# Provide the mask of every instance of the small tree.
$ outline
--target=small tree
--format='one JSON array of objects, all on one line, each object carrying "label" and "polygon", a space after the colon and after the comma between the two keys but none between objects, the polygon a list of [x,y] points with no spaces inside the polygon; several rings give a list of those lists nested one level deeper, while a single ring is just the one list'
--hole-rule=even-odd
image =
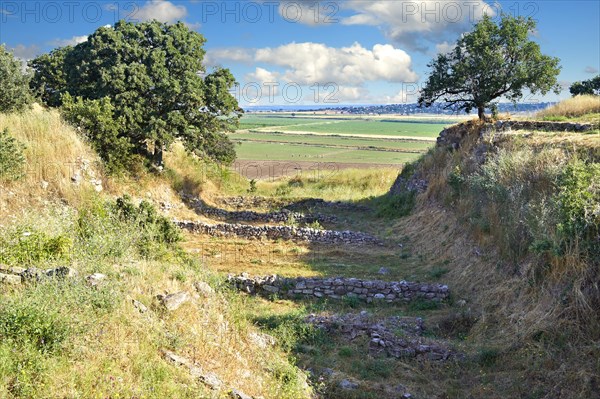
[{"label": "small tree", "polygon": [[428,107],[437,101],[445,102],[445,108],[452,108],[468,112],[477,108],[479,119],[485,119],[484,109],[495,105],[492,101],[503,96],[515,103],[523,96],[523,90],[528,89],[532,94],[539,93],[546,94],[549,90],[560,93],[560,87],[557,83],[557,76],[560,72],[559,59],[541,54],[539,45],[528,38],[529,34],[536,28],[533,18],[513,17],[504,13],[498,25],[487,15],[475,25],[472,31],[463,35],[457,42],[453,50],[446,54],[440,54],[428,65],[432,70],[418,100],[419,105]]},{"label": "small tree", "polygon": [[25,147],[9,134],[8,129],[5,129],[0,131],[0,181],[16,180],[22,177],[24,173],[25,157],[23,153]]},{"label": "small tree", "polygon": [[[74,47],[66,47],[37,58],[29,64],[36,71],[32,84],[49,106],[61,106],[66,92],[74,99],[67,113],[82,122],[89,121],[89,112],[95,109],[112,114],[117,123],[110,126],[104,122],[104,115],[96,121],[109,130],[102,132],[89,132],[91,137],[113,137],[120,142],[117,146],[120,151],[131,145],[131,153],[140,154],[158,166],[163,164],[163,152],[177,139],[181,140],[189,151],[226,163],[231,163],[235,157],[234,147],[225,134],[236,126],[241,112],[236,100],[228,91],[236,81],[228,69],[217,69],[211,73],[206,73],[203,63],[205,38],[182,23],[167,24],[156,21],[137,23],[120,21],[112,27],[100,27],[84,42]],[[99,146],[101,151],[112,149],[110,142],[103,139]],[[79,111],[83,112],[81,118],[73,114]],[[105,99],[109,102],[91,102]],[[106,160],[109,154],[101,154]]]},{"label": "small tree", "polygon": [[30,74],[24,71],[22,63],[14,57],[12,53],[7,51],[3,45],[0,45],[0,112],[9,112],[20,111],[26,108],[32,103],[33,99],[29,87],[29,82],[31,78]]},{"label": "small tree", "polygon": [[593,95],[600,95],[600,74],[594,78],[580,82],[573,83],[570,87],[570,92],[573,97],[580,95],[586,95],[584,94]]}]

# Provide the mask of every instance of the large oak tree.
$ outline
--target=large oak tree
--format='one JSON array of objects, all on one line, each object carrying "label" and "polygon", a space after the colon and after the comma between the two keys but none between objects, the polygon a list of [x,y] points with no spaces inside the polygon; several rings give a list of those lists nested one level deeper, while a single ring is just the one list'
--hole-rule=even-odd
[{"label": "large oak tree", "polygon": [[557,83],[557,77],[560,71],[559,59],[542,54],[538,44],[528,38],[535,29],[537,23],[532,19],[502,14],[497,24],[487,15],[475,25],[472,31],[463,35],[457,42],[453,50],[446,54],[440,54],[429,65],[431,72],[421,92],[418,102],[420,106],[430,106],[437,101],[443,102],[445,107],[468,112],[477,108],[479,119],[485,119],[484,109],[494,105],[494,100],[503,97],[515,103],[524,96],[524,89],[533,94],[539,93],[544,94],[552,90],[560,93],[560,87]]},{"label": "large oak tree", "polygon": [[[235,159],[234,147],[225,133],[235,127],[242,112],[229,90],[236,82],[229,70],[218,68],[208,74],[203,64],[205,37],[191,30],[182,23],[167,24],[156,21],[137,23],[120,21],[114,25],[99,28],[84,42],[72,47],[62,47],[29,62],[35,73],[31,84],[45,103],[52,106],[68,105],[70,115],[77,114],[73,119],[88,127],[105,128],[107,136],[101,142],[100,149],[112,148],[108,145],[118,139],[121,143],[117,147],[143,155],[158,165],[162,165],[162,152],[177,139],[181,139],[187,149],[200,155],[206,155],[220,162],[229,163]],[[96,108],[111,116],[112,126],[108,120],[85,124]],[[103,131],[91,132],[92,137],[102,139]],[[106,160],[109,154],[102,154]]]}]

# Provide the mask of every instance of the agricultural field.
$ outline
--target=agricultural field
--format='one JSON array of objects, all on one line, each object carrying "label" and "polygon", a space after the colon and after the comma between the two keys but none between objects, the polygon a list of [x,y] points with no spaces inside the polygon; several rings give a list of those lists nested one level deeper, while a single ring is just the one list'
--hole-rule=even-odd
[{"label": "agricultural field", "polygon": [[250,114],[244,116],[237,131],[229,136],[235,143],[239,161],[302,161],[335,163],[342,167],[371,167],[377,165],[399,166],[414,160],[433,146],[438,135],[443,128],[457,122],[456,118],[396,116],[369,116],[318,114],[265,113],[260,115]]}]

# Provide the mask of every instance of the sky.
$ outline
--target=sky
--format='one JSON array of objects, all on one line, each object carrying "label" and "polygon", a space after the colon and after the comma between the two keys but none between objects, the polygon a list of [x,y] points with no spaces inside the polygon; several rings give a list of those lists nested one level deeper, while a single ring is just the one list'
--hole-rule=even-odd
[{"label": "sky", "polygon": [[181,21],[207,38],[205,64],[208,70],[217,67],[229,68],[240,84],[231,91],[242,105],[322,105],[410,103],[415,101],[429,71],[427,64],[440,52],[445,52],[485,14],[498,18],[501,12],[536,19],[537,29],[530,37],[541,45],[542,53],[561,58],[562,71],[558,79],[564,89],[561,94],[527,95],[522,102],[556,101],[570,96],[567,88],[572,82],[589,79],[597,75],[600,68],[600,1],[541,1],[417,0],[347,0],[343,1],[289,0],[215,1],[209,0],[79,1],[75,0],[53,1],[0,0],[0,40],[20,58],[26,60],[61,46],[78,44],[99,27],[112,24],[121,19],[137,22],[155,19],[170,23]]}]

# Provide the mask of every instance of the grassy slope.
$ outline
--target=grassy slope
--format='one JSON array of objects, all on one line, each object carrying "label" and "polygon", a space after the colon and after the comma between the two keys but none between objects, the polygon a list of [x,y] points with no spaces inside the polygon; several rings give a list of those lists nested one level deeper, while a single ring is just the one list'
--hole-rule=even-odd
[{"label": "grassy slope", "polygon": [[[8,125],[10,134],[27,145],[26,162],[39,168],[18,182],[3,182],[1,188],[0,263],[12,266],[44,268],[67,265],[77,269],[82,277],[72,283],[58,282],[20,287],[1,286],[0,297],[0,398],[61,397],[115,397],[182,398],[212,395],[183,368],[172,365],[162,358],[161,350],[169,349],[195,360],[207,371],[214,372],[227,384],[252,395],[262,395],[267,398],[294,398],[306,396],[302,375],[277,348],[258,348],[249,337],[255,331],[246,314],[246,299],[221,286],[222,280],[201,264],[174,250],[158,246],[139,252],[143,229],[111,218],[104,203],[126,192],[156,203],[167,202],[175,206],[170,215],[186,216],[186,211],[173,190],[188,189],[192,191],[232,189],[236,186],[227,173],[186,157],[178,145],[168,156],[172,168],[162,177],[146,175],[137,180],[104,177],[93,153],[74,131],[63,123],[57,113],[38,108],[22,115],[0,115],[0,128]],[[195,300],[172,314],[162,311],[154,298],[156,294],[184,290],[194,292],[192,282],[209,281],[218,290],[214,298]],[[72,166],[81,156],[89,160],[95,176],[103,181],[105,190],[98,195],[87,182],[77,187],[71,182]],[[107,283],[97,290],[86,286],[82,276],[96,272],[108,275]],[[142,315],[132,306],[131,299],[139,300],[151,309]],[[49,183],[45,189],[40,185],[42,179]]]}]

